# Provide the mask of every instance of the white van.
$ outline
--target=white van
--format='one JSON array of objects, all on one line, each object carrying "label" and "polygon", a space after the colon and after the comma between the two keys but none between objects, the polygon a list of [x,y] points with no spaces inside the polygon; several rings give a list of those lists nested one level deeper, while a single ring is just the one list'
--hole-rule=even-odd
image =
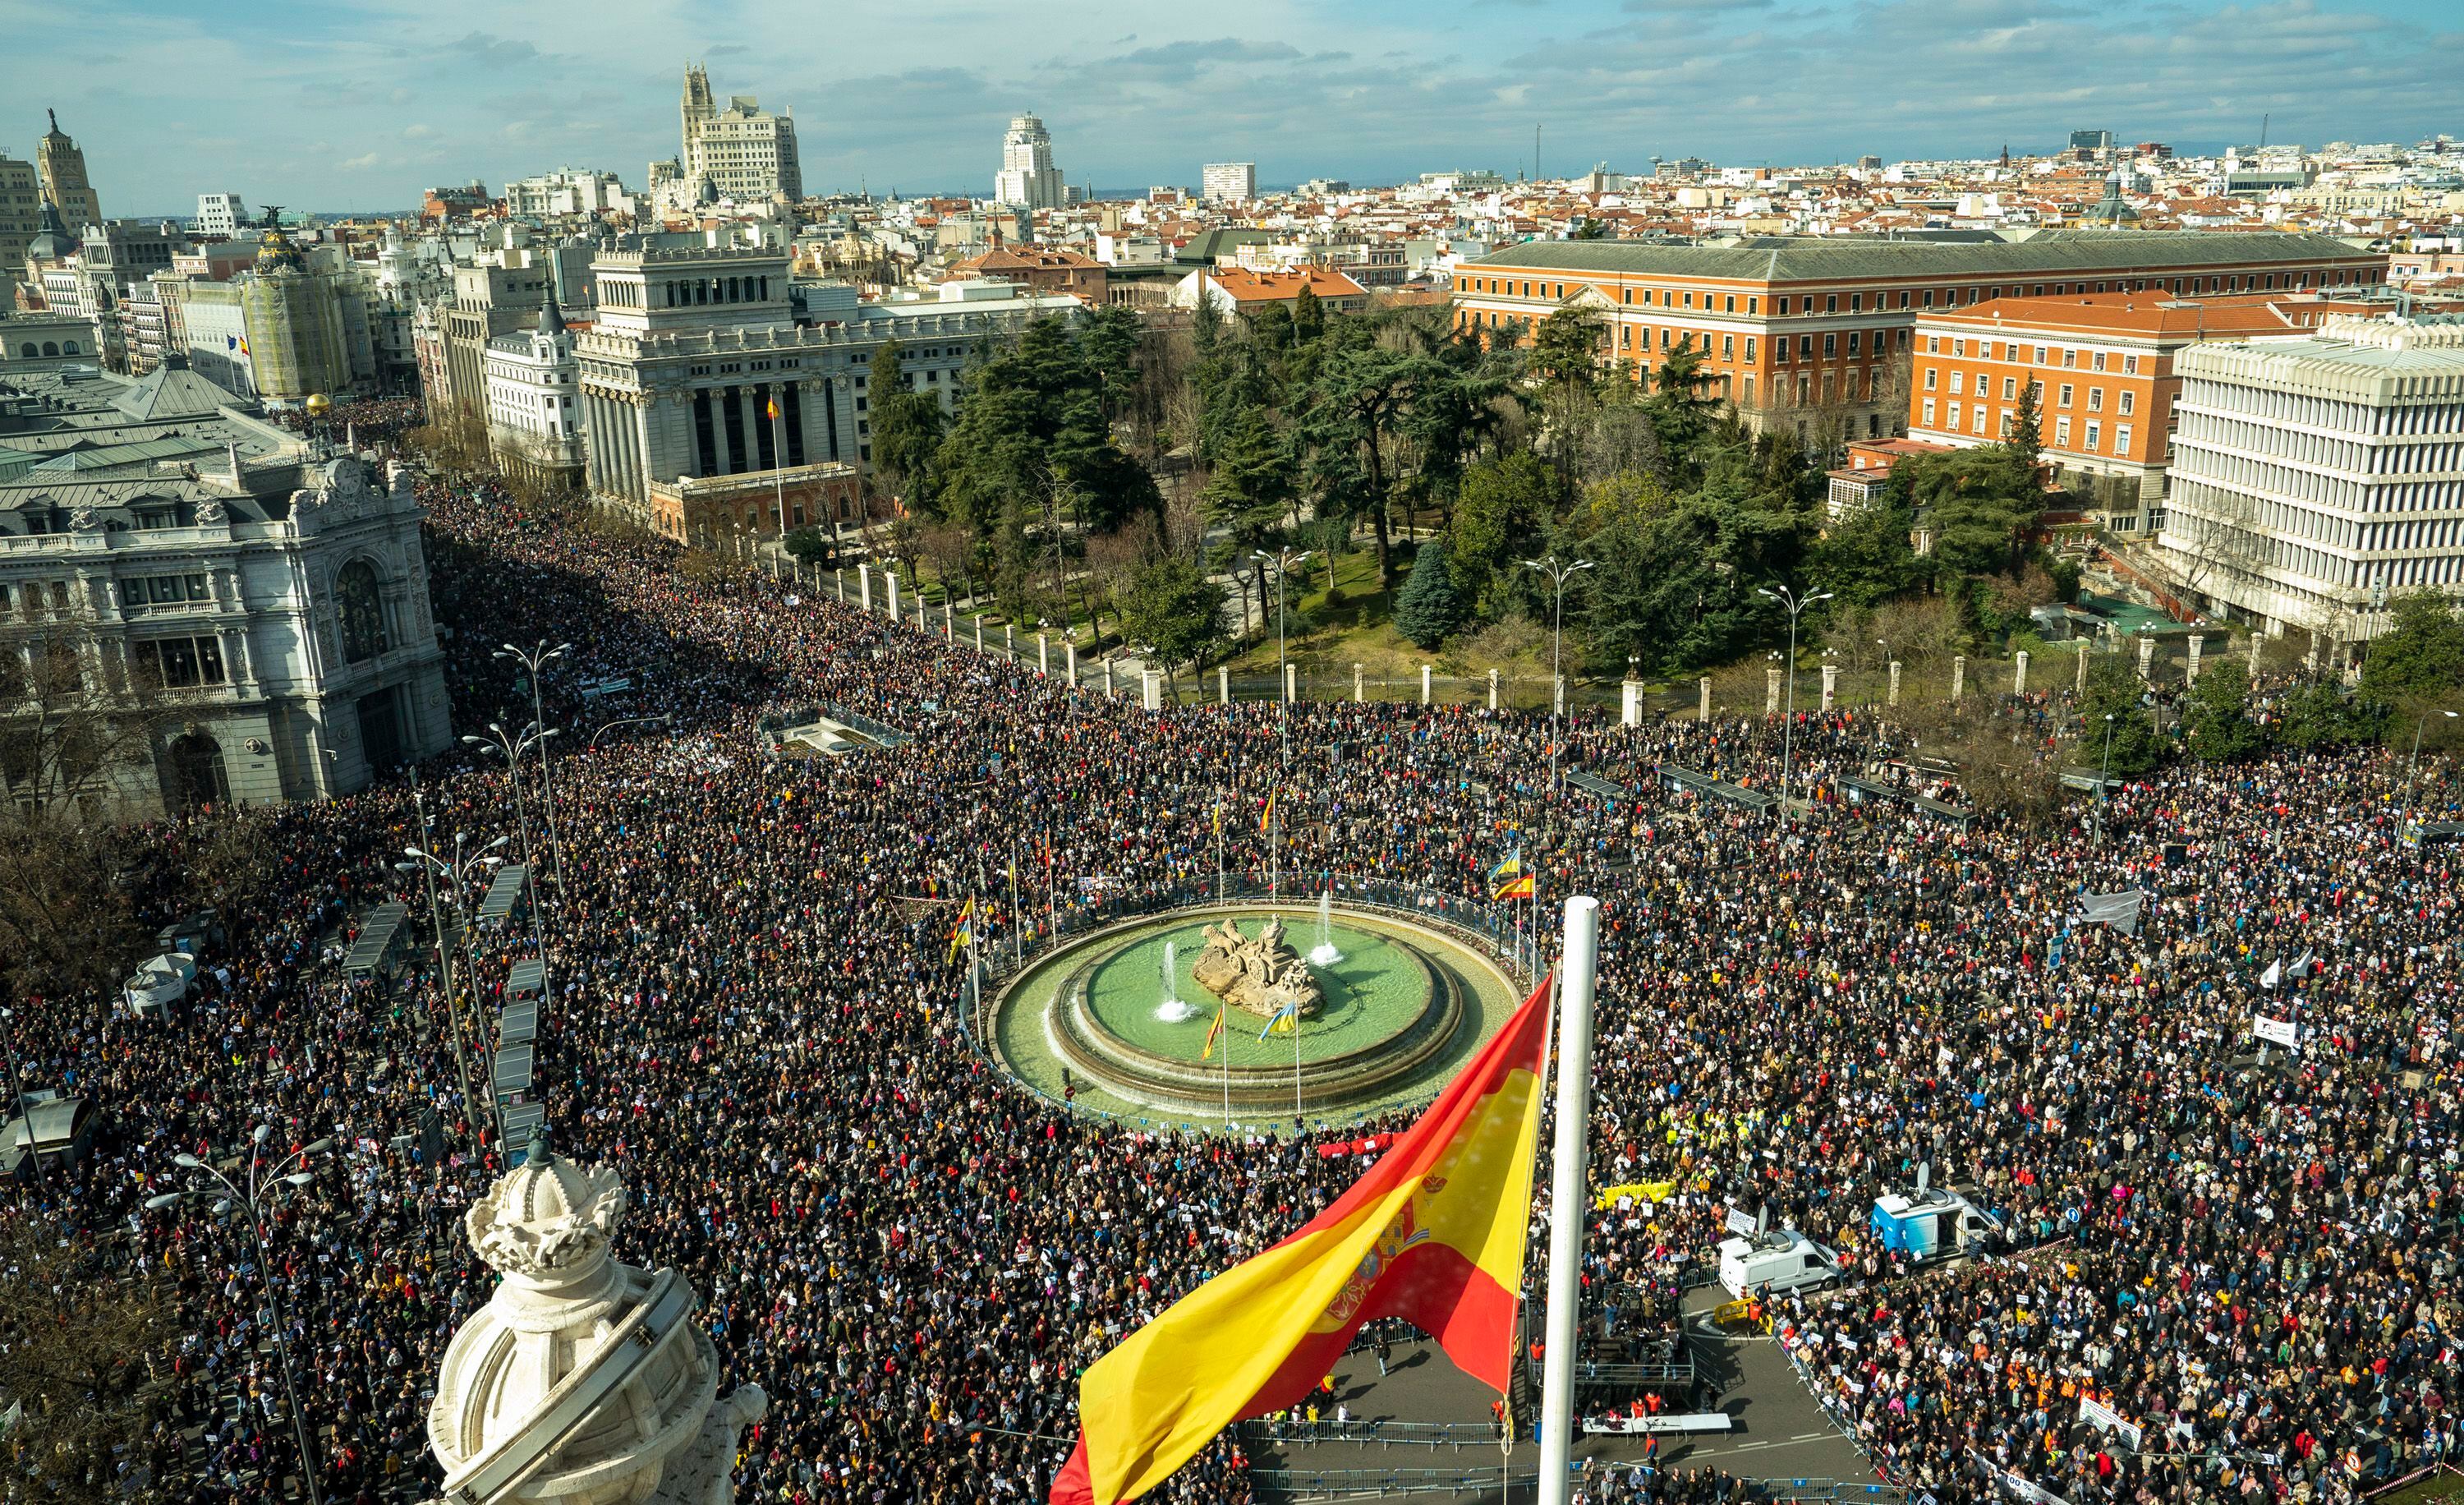
[{"label": "white van", "polygon": [[1831,1283],[1838,1278],[1839,1269],[1837,1253],[1793,1229],[1779,1229],[1753,1236],[1731,1236],[1717,1245],[1719,1282],[1733,1298],[1740,1299],[1767,1288],[1774,1292]]}]

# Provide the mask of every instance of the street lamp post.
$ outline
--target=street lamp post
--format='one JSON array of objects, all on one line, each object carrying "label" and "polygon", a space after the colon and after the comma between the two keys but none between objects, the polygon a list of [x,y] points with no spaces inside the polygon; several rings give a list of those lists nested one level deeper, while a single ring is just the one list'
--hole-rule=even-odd
[{"label": "street lamp post", "polygon": [[2109,800],[2109,781],[2110,750],[2116,720],[2115,715],[2109,712],[2104,714],[2105,731],[2098,789],[2097,836],[2101,842],[2104,834],[2104,822],[2103,809]]},{"label": "street lamp post", "polygon": [[1311,551],[1292,551],[1286,545],[1270,555],[1262,550],[1253,550],[1253,559],[1274,569],[1277,591],[1278,643],[1278,697],[1282,701],[1279,740],[1279,769],[1275,788],[1269,794],[1270,903],[1279,897],[1280,871],[1280,830],[1284,817],[1278,797],[1288,775],[1288,738],[1292,697],[1287,661],[1287,626],[1286,610],[1286,580],[1290,570],[1306,563]]},{"label": "street lamp post", "polygon": [[1787,687],[1784,714],[1784,758],[1781,807],[1784,823],[1793,823],[1789,802],[1793,777],[1793,697],[1798,620],[1803,609],[1833,597],[1831,592],[1820,592],[1800,597],[1792,587],[1783,585],[1776,588],[1758,587],[1759,594],[1785,605],[1790,622],[1790,642],[1786,666]]},{"label": "street lamp post", "polygon": [[601,736],[616,727],[636,724],[671,724],[672,718],[665,714],[651,716],[618,719],[603,724],[594,732],[592,737],[586,744],[586,748],[595,748]]},{"label": "street lamp post", "polygon": [[1553,585],[1554,608],[1552,637],[1552,657],[1551,766],[1552,795],[1558,787],[1560,723],[1563,706],[1562,646],[1562,605],[1566,584],[1571,577],[1594,567],[1592,562],[1583,560],[1561,563],[1553,553],[1542,559],[1524,561],[1525,564],[1550,577]]},{"label": "street lamp post", "polygon": [[[6,1034],[11,1088],[10,1113],[13,1116],[27,1115],[24,1081],[14,1046],[14,1019],[16,1011],[12,1008],[0,1008],[0,1034]],[[35,1181],[40,1182],[43,1176],[40,1155],[35,1150],[30,1117],[27,1121],[27,1140],[30,1158],[33,1164]]]},{"label": "street lamp post", "polygon": [[545,728],[540,675],[543,664],[570,653],[570,642],[550,648],[543,638],[531,650],[520,650],[508,642],[492,656],[522,663],[528,673],[535,713],[533,727],[541,729],[538,738],[541,783],[558,894],[561,902],[564,893],[561,837],[556,817],[555,800],[549,768],[545,741],[556,732]]},{"label": "street lamp post", "polygon": [[295,1444],[297,1449],[309,1505],[322,1505],[318,1477],[320,1467],[299,1401],[289,1353],[286,1325],[273,1281],[273,1263],[263,1223],[275,1198],[309,1185],[316,1178],[305,1167],[309,1158],[331,1150],[331,1139],[321,1139],[269,1162],[262,1150],[272,1132],[270,1124],[259,1123],[252,1137],[248,1184],[245,1191],[209,1164],[185,1152],[174,1157],[176,1165],[211,1183],[211,1186],[191,1186],[150,1197],[144,1205],[151,1210],[166,1210],[187,1201],[203,1200],[220,1191],[212,1208],[217,1215],[237,1208],[245,1213],[256,1248],[264,1291],[266,1319],[275,1342]]},{"label": "street lamp post", "polygon": [[[405,848],[405,854],[413,860],[396,864],[397,871],[420,870],[424,874],[432,923],[440,984],[447,1002],[463,1112],[466,1118],[475,1118],[476,1112],[464,1032],[459,1016],[458,1004],[436,880],[440,874],[448,880],[447,893],[458,912],[463,891],[484,872],[491,872],[503,861],[493,853],[509,839],[501,835],[466,857],[462,850],[466,837],[457,832],[452,858],[447,859],[419,847]],[[422,839],[426,841],[424,798],[415,793],[422,820]]]},{"label": "street lamp post", "polygon": [[520,786],[520,764],[524,755],[558,733],[556,729],[542,729],[535,723],[518,735],[509,733],[498,722],[490,722],[491,739],[467,734],[462,741],[502,757],[506,762],[515,801],[525,871],[525,883],[535,891],[531,910],[535,941],[544,961],[544,944],[536,895],[537,870]]}]

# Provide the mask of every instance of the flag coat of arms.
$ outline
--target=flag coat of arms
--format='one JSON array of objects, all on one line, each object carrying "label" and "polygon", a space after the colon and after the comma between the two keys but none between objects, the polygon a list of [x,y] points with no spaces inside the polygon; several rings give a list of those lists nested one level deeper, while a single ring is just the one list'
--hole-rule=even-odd
[{"label": "flag coat of arms", "polygon": [[1409,1130],[1336,1202],[1287,1239],[1191,1292],[1090,1366],[1080,1381],[1081,1436],[1050,1491],[1049,1505],[1117,1505],[1154,1490],[1231,1423],[1290,1406],[1307,1397],[1368,1319],[1399,1317],[1434,1336],[1464,1372],[1503,1393],[1507,1384],[1526,1245],[1546,1054],[1551,981],[1547,979]]}]

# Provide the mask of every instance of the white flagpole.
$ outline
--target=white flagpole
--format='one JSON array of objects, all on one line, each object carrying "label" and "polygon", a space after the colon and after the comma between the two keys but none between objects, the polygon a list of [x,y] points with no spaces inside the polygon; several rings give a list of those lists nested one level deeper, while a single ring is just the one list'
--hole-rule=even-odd
[{"label": "white flagpole", "polygon": [[1538,1505],[1567,1505],[1570,1492],[1569,1467],[1573,1416],[1573,1388],[1580,1284],[1592,1034],[1596,978],[1598,902],[1594,896],[1576,896],[1565,900],[1563,951],[1558,987],[1556,1133],[1553,1162],[1548,1301],[1543,1366]]}]

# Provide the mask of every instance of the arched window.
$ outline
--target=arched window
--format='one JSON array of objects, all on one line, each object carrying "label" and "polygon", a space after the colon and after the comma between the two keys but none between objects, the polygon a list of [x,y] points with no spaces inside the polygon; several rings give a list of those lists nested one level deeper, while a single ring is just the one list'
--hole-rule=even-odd
[{"label": "arched window", "polygon": [[75,355],[79,353],[77,342],[71,340],[63,343],[62,353],[66,355]]},{"label": "arched window", "polygon": [[358,663],[373,657],[387,648],[384,612],[375,570],[366,561],[355,561],[345,565],[337,577],[336,593],[343,656],[347,663]]},{"label": "arched window", "polygon": [[24,358],[33,358],[37,356],[39,350],[35,343],[26,342],[21,344],[20,355]]},{"label": "arched window", "polygon": [[60,352],[55,342],[45,342],[42,346],[42,354],[47,357],[56,357]]}]

